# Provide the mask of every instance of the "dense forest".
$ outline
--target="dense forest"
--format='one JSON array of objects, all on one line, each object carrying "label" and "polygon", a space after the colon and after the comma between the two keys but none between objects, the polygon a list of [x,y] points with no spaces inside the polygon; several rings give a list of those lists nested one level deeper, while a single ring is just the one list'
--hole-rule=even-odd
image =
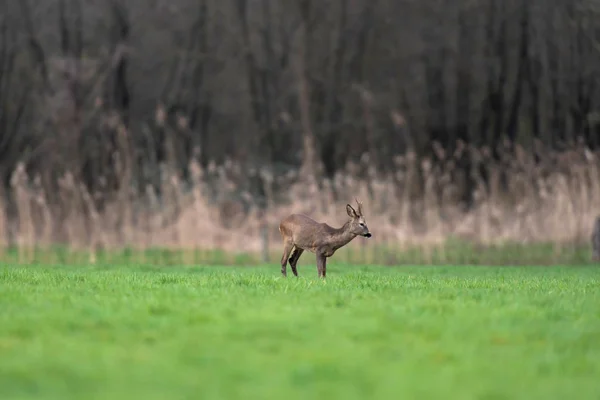
[{"label": "dense forest", "polygon": [[[433,160],[433,169],[447,154],[454,154],[452,182],[461,181],[458,196],[467,207],[475,201],[478,182],[491,183],[487,169],[472,173],[482,153],[488,160],[501,163],[506,154],[526,154],[534,164],[550,154],[562,154],[577,146],[593,153],[600,143],[600,2],[596,0],[154,0],[2,0],[0,9],[0,172],[6,213],[10,221],[19,202],[15,184],[17,175],[44,196],[51,214],[58,214],[64,199],[58,195],[66,180],[90,193],[89,200],[98,211],[123,193],[145,195],[150,187],[161,196],[161,177],[166,170],[190,188],[194,164],[206,171],[225,165],[238,165],[237,182],[255,199],[266,198],[263,179],[300,174],[320,183],[331,179],[357,161],[371,172],[356,170],[352,176],[385,176],[396,173],[407,154],[415,160]],[[414,197],[424,192],[426,184],[421,167],[415,190]]]}]

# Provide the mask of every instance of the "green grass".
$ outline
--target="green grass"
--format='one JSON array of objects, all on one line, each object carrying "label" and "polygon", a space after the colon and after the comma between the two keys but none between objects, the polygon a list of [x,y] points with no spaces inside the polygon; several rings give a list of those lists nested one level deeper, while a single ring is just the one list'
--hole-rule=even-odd
[{"label": "green grass", "polygon": [[230,267],[157,267],[129,264],[106,266],[0,265],[0,399],[297,399],[566,399],[598,399],[600,395],[600,268],[591,267],[347,267],[331,261],[326,282],[318,281],[312,260],[305,259],[299,267],[301,278],[280,279],[278,266],[250,268]]},{"label": "green grass", "polygon": [[[572,243],[568,244],[548,243],[506,243],[495,245],[483,245],[454,238],[435,246],[405,245],[401,247],[362,240],[338,250],[335,257],[337,261],[357,265],[374,264],[391,266],[406,265],[520,265],[575,265],[582,266],[595,264],[591,259],[591,247],[589,243]],[[102,264],[140,264],[162,266],[193,265],[230,265],[243,266],[264,264],[263,255],[243,252],[231,253],[221,250],[151,248],[140,250],[125,248],[118,250],[98,250],[92,254],[88,251],[70,249],[66,246],[55,245],[30,249],[11,247],[0,249],[0,261],[16,263],[24,261],[31,263],[78,264],[87,263],[91,261]],[[267,261],[278,263],[282,250],[280,241],[270,242]]]}]

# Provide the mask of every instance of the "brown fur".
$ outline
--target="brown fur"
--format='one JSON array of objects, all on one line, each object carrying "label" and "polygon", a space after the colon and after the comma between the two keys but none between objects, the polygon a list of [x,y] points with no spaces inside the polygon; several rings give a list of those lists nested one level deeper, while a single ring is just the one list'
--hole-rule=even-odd
[{"label": "brown fur", "polygon": [[281,270],[283,277],[287,276],[286,272],[288,260],[294,275],[298,276],[296,267],[298,260],[306,249],[316,255],[318,275],[321,279],[326,277],[326,259],[331,256],[340,248],[344,246],[357,236],[371,237],[363,215],[362,205],[357,199],[358,211],[349,204],[345,207],[350,218],[341,228],[334,228],[325,223],[320,223],[303,214],[293,214],[283,219],[280,224],[279,230],[283,238],[284,249],[281,261]]},{"label": "brown fur", "polygon": [[600,262],[600,215],[595,219],[591,237],[592,247],[592,260],[596,262]]}]

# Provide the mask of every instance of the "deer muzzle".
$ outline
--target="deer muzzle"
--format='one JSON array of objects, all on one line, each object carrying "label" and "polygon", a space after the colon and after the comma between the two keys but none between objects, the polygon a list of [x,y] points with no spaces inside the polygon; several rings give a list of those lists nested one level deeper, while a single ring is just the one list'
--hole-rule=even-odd
[{"label": "deer muzzle", "polygon": [[363,235],[364,237],[369,238],[372,236],[371,233],[367,233]]}]

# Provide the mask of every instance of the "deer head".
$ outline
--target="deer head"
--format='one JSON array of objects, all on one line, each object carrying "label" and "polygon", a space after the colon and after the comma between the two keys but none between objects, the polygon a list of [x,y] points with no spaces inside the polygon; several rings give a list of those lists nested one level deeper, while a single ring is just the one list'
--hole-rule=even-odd
[{"label": "deer head", "polygon": [[364,216],[363,217],[362,203],[355,198],[357,205],[357,211],[349,204],[347,204],[346,209],[349,216],[351,218],[348,227],[349,231],[353,234],[364,237],[369,238],[372,236],[367,226]]}]

